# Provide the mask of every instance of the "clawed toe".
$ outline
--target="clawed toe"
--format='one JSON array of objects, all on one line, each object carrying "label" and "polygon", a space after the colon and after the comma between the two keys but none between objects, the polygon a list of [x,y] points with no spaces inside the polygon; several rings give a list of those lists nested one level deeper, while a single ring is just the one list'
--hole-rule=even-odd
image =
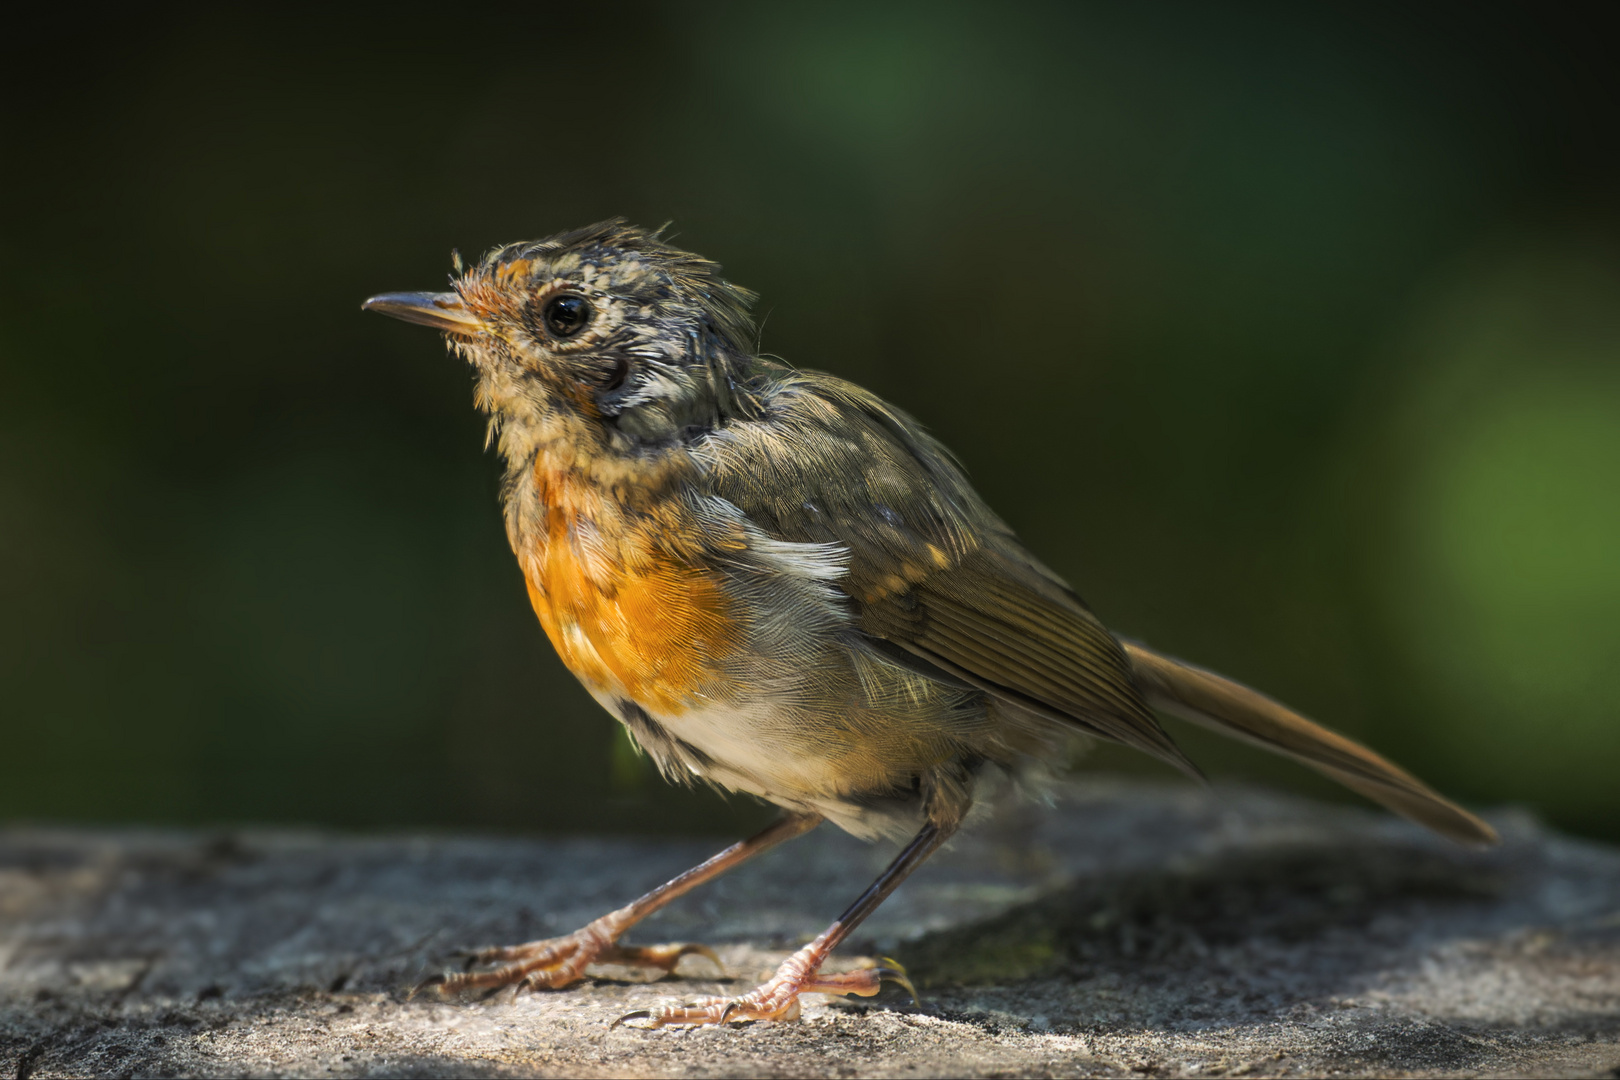
[{"label": "clawed toe", "polygon": [[443,973],[423,979],[412,988],[406,1000],[411,1000],[418,994],[431,989],[442,999],[477,990],[485,991],[481,998],[486,1000],[494,997],[504,990],[511,989],[515,995],[524,991],[564,986],[580,977],[573,972],[564,970],[552,972],[525,969],[525,965],[512,965],[492,971]]},{"label": "clawed toe", "polygon": [[742,998],[723,999],[719,998],[706,999],[686,1005],[637,1010],[619,1017],[610,1024],[610,1030],[631,1020],[642,1019],[650,1021],[646,1028],[653,1029],[668,1026],[697,1026],[766,1020],[791,1021],[800,1017],[800,1005],[796,994],[780,1002],[764,1000],[750,994]]},{"label": "clawed toe", "polygon": [[651,1018],[653,1014],[653,1010],[645,1009],[640,1009],[624,1014],[613,1021],[609,1026],[609,1031],[614,1029],[630,1020]]},{"label": "clawed toe", "polygon": [[446,978],[442,973],[422,979],[411,987],[406,997],[407,1002],[414,1000],[418,994],[430,988],[436,988],[443,984]]},{"label": "clawed toe", "polygon": [[884,982],[893,982],[903,986],[917,1003],[916,990],[903,966],[891,959],[840,974],[821,974],[814,965],[820,958],[811,953],[812,946],[788,960],[773,979],[746,995],[733,998],[711,998],[683,1005],[637,1010],[620,1016],[610,1024],[610,1030],[632,1020],[646,1020],[648,1029],[670,1026],[695,1026],[764,1020],[789,1021],[798,1019],[801,1013],[800,994],[810,992],[843,995],[871,996],[877,994]]},{"label": "clawed toe", "polygon": [[[920,997],[904,966],[892,958],[884,957],[881,962],[874,962],[863,970],[870,971],[879,983],[892,982],[902,987],[911,998],[914,1006],[921,1008]],[[823,991],[832,992],[854,993],[868,996],[876,990],[863,994],[861,990],[851,991]]]},{"label": "clawed toe", "polygon": [[[443,999],[472,991],[487,991],[482,996],[486,1001],[509,989],[514,997],[526,991],[564,988],[585,978],[587,968],[594,964],[613,964],[657,969],[672,974],[682,958],[692,955],[706,957],[724,976],[724,967],[715,951],[706,945],[691,943],[643,946],[619,946],[607,934],[589,927],[573,935],[516,946],[480,950],[469,954],[466,971],[435,974],[414,985],[406,1000],[430,989]],[[486,970],[472,970],[488,964],[499,964]]]}]

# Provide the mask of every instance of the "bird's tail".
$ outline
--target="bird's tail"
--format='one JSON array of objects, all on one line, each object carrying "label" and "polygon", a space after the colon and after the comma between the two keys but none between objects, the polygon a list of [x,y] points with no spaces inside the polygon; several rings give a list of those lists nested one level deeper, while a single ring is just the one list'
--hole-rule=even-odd
[{"label": "bird's tail", "polygon": [[1139,644],[1123,641],[1136,681],[1148,702],[1161,710],[1216,731],[1293,758],[1402,815],[1460,843],[1478,847],[1498,842],[1497,834],[1488,824],[1435,792],[1420,780],[1363,746],[1309,720],[1269,697],[1224,677],[1152,651]]}]

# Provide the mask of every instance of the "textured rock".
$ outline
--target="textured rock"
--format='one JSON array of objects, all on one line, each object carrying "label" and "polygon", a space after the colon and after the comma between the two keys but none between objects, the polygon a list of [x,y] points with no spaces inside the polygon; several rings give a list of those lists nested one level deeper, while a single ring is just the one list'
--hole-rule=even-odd
[{"label": "textured rock", "polygon": [[453,961],[456,949],[565,932],[711,852],[713,843],[594,839],[534,840],[404,836],[369,838],[256,831],[216,834],[15,829],[0,834],[0,1076],[115,1075],[1033,1075],[1620,1075],[1620,852],[1559,837],[1512,813],[1493,817],[1507,841],[1491,853],[1463,852],[1391,818],[1238,789],[1212,791],[1095,782],[1054,809],[1013,807],[973,831],[908,882],[843,952],[897,954],[924,988],[920,1009],[895,990],[874,1002],[813,1004],[801,1022],[691,1031],[607,1028],[613,1017],[653,1002],[743,990],[832,917],[891,856],[824,828],[684,899],[633,934],[634,941],[697,939],[717,943],[732,978],[720,983],[702,958],[687,959],[683,978],[647,983],[609,976],[566,991],[477,1006],[405,999],[403,987]]}]

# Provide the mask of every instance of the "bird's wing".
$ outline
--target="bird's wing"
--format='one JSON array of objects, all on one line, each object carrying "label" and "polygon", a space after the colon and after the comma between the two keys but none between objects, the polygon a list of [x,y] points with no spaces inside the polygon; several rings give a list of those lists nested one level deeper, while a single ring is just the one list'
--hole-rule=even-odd
[{"label": "bird's wing", "polygon": [[694,448],[717,494],[734,504],[766,533],[784,540],[840,544],[850,553],[848,574],[840,582],[856,609],[860,629],[869,637],[950,681],[965,682],[1025,711],[1069,722],[1098,735],[1141,749],[1194,774],[1198,772],[1161,727],[1134,682],[1130,662],[1121,645],[1058,577],[1037,562],[974,493],[949,454],[912,419],[852,384],[820,374],[780,371],[762,398],[760,417],[728,423]]}]

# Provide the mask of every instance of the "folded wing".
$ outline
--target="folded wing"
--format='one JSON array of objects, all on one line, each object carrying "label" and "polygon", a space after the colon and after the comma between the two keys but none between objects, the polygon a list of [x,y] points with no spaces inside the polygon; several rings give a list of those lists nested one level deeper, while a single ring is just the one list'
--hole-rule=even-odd
[{"label": "folded wing", "polygon": [[779,370],[756,419],[727,425],[695,450],[717,490],[770,535],[789,541],[836,543],[849,552],[849,570],[840,582],[850,598],[860,630],[874,643],[913,667],[977,689],[1009,705],[1145,751],[1194,775],[1199,773],[1153,716],[1155,708],[1295,759],[1446,837],[1473,845],[1496,842],[1495,831],[1384,758],[1243,685],[1114,637],[1059,577],[1036,561],[973,491],[946,450],[904,414],[852,384],[823,375]]}]

